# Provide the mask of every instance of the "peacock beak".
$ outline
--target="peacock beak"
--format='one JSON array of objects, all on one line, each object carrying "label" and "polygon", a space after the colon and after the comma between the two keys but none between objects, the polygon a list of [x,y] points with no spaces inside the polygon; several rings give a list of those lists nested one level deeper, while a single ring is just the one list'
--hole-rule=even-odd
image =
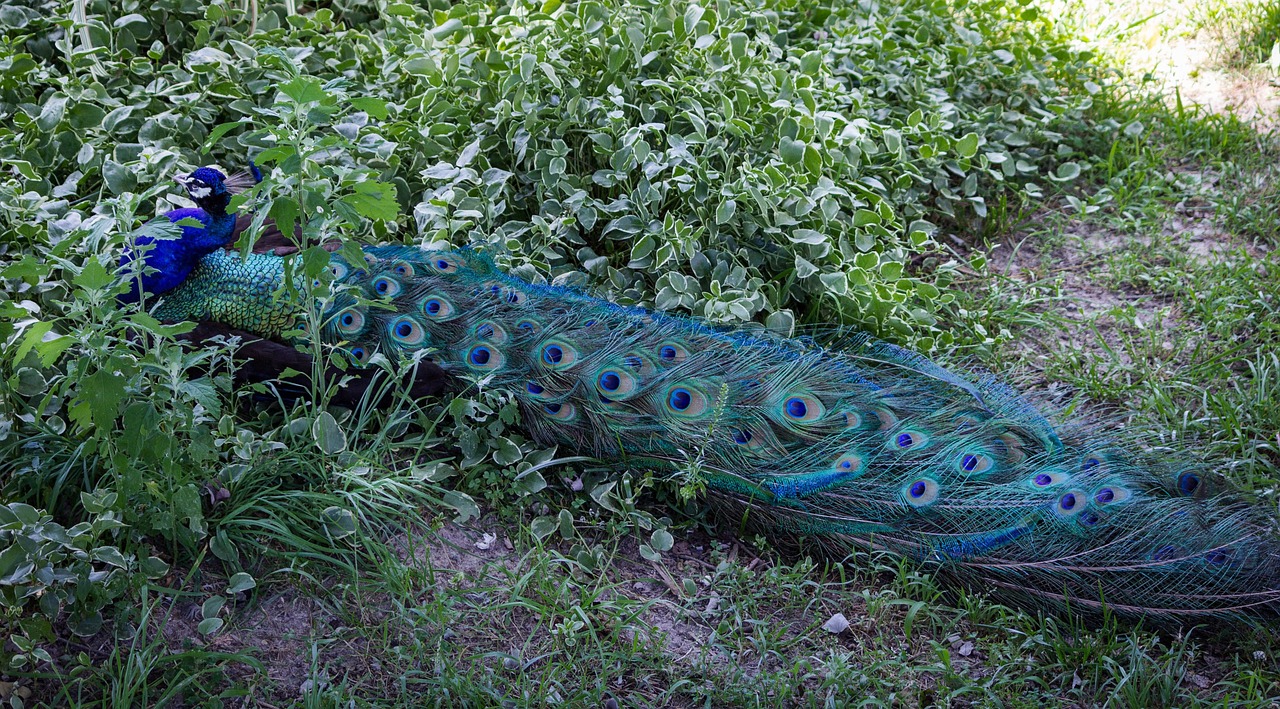
[{"label": "peacock beak", "polygon": [[190,184],[192,179],[190,174],[178,174],[174,176],[174,180],[185,188]]}]

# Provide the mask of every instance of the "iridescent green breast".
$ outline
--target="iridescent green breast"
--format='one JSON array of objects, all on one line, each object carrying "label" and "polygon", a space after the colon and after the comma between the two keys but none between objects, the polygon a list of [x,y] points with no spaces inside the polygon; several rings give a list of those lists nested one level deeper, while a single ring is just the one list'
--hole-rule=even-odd
[{"label": "iridescent green breast", "polygon": [[182,285],[164,296],[164,302],[157,308],[156,316],[165,320],[210,320],[267,337],[277,338],[293,328],[301,312],[299,299],[275,296],[284,279],[283,259],[274,255],[254,254],[243,260],[238,252],[220,250],[204,258]]}]

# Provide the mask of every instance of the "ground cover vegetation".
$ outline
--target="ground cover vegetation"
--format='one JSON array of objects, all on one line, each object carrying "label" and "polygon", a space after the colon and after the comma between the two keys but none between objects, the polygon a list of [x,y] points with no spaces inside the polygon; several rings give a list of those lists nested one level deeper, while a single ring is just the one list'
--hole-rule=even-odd
[{"label": "ground cover vegetation", "polygon": [[[1137,628],[1107,619],[1101,626],[1021,613],[939,586],[900,561],[861,554],[840,564],[791,539],[738,538],[663,470],[610,478],[523,438],[511,398],[482,387],[457,397],[346,409],[324,405],[337,381],[317,382],[310,402],[283,405],[271,386],[231,389],[231,344],[189,350],[173,339],[185,329],[116,305],[115,257],[145,220],[180,203],[169,177],[206,163],[241,169],[251,154],[269,176],[235,205],[322,239],[478,247],[521,277],[591,288],[618,301],[799,334],[861,328],[945,360],[1007,372],[1067,411],[1089,405],[1160,441],[1190,436],[1246,490],[1273,500],[1280,462],[1280,280],[1276,280],[1276,142],[1248,124],[1157,96],[1083,39],[1087,16],[1032,2],[649,1],[228,3],[30,2],[0,6],[0,476],[0,606],[4,607],[0,699],[12,705],[403,705],[640,706],[975,704],[1265,705],[1280,694],[1273,633],[1265,628]],[[1206,2],[1200,21],[1239,49],[1223,61],[1267,64],[1277,16],[1262,5],[1228,11]],[[316,274],[328,256],[310,248],[292,266]],[[839,633],[822,629],[838,612],[850,621]]]}]

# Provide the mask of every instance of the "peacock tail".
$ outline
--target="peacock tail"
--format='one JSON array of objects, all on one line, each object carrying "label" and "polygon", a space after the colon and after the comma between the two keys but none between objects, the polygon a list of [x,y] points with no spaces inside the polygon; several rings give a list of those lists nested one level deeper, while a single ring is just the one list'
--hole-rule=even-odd
[{"label": "peacock tail", "polygon": [[[362,264],[331,257],[334,291],[322,305],[324,338],[364,365],[377,353],[395,361],[421,352],[459,378],[513,391],[531,437],[622,468],[659,463],[698,471],[713,502],[743,510],[752,524],[768,533],[813,536],[842,556],[856,549],[884,550],[913,559],[1014,605],[1092,612],[1106,607],[1123,614],[1171,619],[1259,614],[1280,608],[1280,551],[1272,515],[1243,501],[1189,453],[1155,456],[1128,439],[1078,424],[1052,424],[1033,404],[993,379],[954,373],[916,353],[863,336],[832,349],[755,330],[714,328],[700,321],[616,305],[573,290],[531,284],[503,273],[480,254],[369,246]],[[169,319],[206,319],[278,339],[306,313],[300,298],[279,297],[286,270],[280,257],[219,252],[206,257],[182,286],[166,296],[156,315]]]}]

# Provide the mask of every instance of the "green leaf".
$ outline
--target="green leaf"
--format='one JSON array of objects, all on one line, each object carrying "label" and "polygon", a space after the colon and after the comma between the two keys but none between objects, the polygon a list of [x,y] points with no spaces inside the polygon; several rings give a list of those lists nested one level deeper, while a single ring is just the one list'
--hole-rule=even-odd
[{"label": "green leaf", "polygon": [[239,572],[232,575],[225,593],[230,594],[235,594],[250,590],[256,587],[256,582],[250,574],[243,572]]},{"label": "green leaf", "polygon": [[158,557],[152,556],[147,558],[140,563],[140,569],[146,578],[151,579],[161,578],[167,574],[170,568],[169,564]]},{"label": "green leaf", "polygon": [[494,448],[493,459],[500,466],[510,466],[524,458],[520,447],[509,439],[504,437],[499,437],[493,442]]},{"label": "green leaf", "polygon": [[733,219],[737,209],[737,205],[734,200],[730,199],[721,203],[716,213],[716,224],[724,224]]},{"label": "green leaf", "polygon": [[783,162],[789,165],[798,165],[804,160],[807,143],[784,136],[781,136],[779,143],[779,151]]},{"label": "green leaf", "polygon": [[389,114],[389,109],[386,101],[372,97],[355,97],[350,100],[352,106],[358,110],[367,113],[372,117],[379,120],[385,120]]},{"label": "green leaf", "polygon": [[811,50],[803,55],[800,60],[800,68],[803,73],[810,75],[814,75],[818,74],[822,66],[823,60],[823,52],[816,50]]},{"label": "green leaf", "polygon": [[211,635],[217,632],[223,627],[225,623],[221,618],[214,617],[202,620],[197,627],[197,631],[203,635]]},{"label": "green leaf", "polygon": [[365,181],[355,185],[353,194],[342,197],[341,201],[349,205],[360,215],[367,218],[380,221],[393,221],[398,217],[400,207],[394,185],[376,181]]},{"label": "green leaf", "polygon": [[281,233],[292,237],[295,233],[296,228],[301,209],[297,200],[289,196],[277,196],[272,201],[268,213],[270,218],[274,220]]},{"label": "green leaf", "polygon": [[651,535],[650,543],[653,549],[659,552],[665,552],[671,549],[674,543],[672,535],[665,529],[657,529]]},{"label": "green leaf", "polygon": [[455,521],[458,523],[463,523],[475,517],[479,517],[480,512],[479,508],[471,497],[464,493],[453,490],[446,490],[442,496],[442,501],[447,505],[456,511],[458,515]]},{"label": "green leaf", "polygon": [[338,424],[335,418],[327,411],[322,411],[313,422],[311,430],[313,439],[320,450],[327,455],[333,455],[341,452],[346,449],[347,441],[345,433]]},{"label": "green leaf", "polygon": [[815,230],[804,228],[791,230],[787,235],[789,240],[795,243],[799,243],[815,245],[827,243],[828,239],[826,235]]},{"label": "green leaf", "polygon": [[125,380],[115,372],[104,369],[100,369],[80,380],[74,402],[87,405],[87,418],[76,422],[83,426],[90,425],[109,430],[113,426],[119,407],[125,396]]},{"label": "green leaf", "polygon": [[201,147],[201,152],[209,152],[219,139],[220,139],[229,132],[237,127],[247,124],[248,120],[240,120],[242,121],[225,122],[217,126],[210,132],[209,136]]},{"label": "green leaf", "polygon": [[544,540],[556,531],[558,526],[556,518],[544,515],[536,518],[530,523],[530,532],[540,541]]},{"label": "green leaf", "polygon": [[331,506],[321,511],[320,520],[325,531],[332,539],[340,539],[355,534],[357,527],[356,516],[349,510],[335,506]]},{"label": "green leaf", "polygon": [[102,172],[104,180],[112,193],[118,195],[133,191],[138,186],[133,172],[114,160],[108,160],[103,163]]},{"label": "green leaf", "polygon": [[854,225],[857,227],[864,227],[870,225],[881,224],[881,217],[879,213],[875,211],[866,209],[858,209],[854,216]]},{"label": "green leaf", "polygon": [[1048,178],[1056,182],[1067,182],[1073,180],[1079,176],[1081,172],[1080,164],[1073,162],[1068,162],[1060,165],[1054,174],[1049,174]]},{"label": "green leaf", "polygon": [[209,548],[217,558],[230,564],[235,565],[239,565],[239,554],[238,549],[234,543],[230,541],[225,530],[219,529],[215,535],[211,538]]},{"label": "green leaf", "polygon": [[104,288],[112,283],[114,278],[100,262],[97,258],[91,257],[86,262],[82,270],[73,279],[74,285],[89,290],[96,290]]},{"label": "green leaf", "polygon": [[295,103],[301,105],[320,102],[326,99],[328,95],[323,88],[323,84],[319,79],[309,76],[297,76],[280,85],[280,91],[290,98]]},{"label": "green leaf", "polygon": [[955,142],[955,151],[961,157],[966,158],[970,158],[976,155],[979,143],[979,136],[974,132],[970,132]]}]

